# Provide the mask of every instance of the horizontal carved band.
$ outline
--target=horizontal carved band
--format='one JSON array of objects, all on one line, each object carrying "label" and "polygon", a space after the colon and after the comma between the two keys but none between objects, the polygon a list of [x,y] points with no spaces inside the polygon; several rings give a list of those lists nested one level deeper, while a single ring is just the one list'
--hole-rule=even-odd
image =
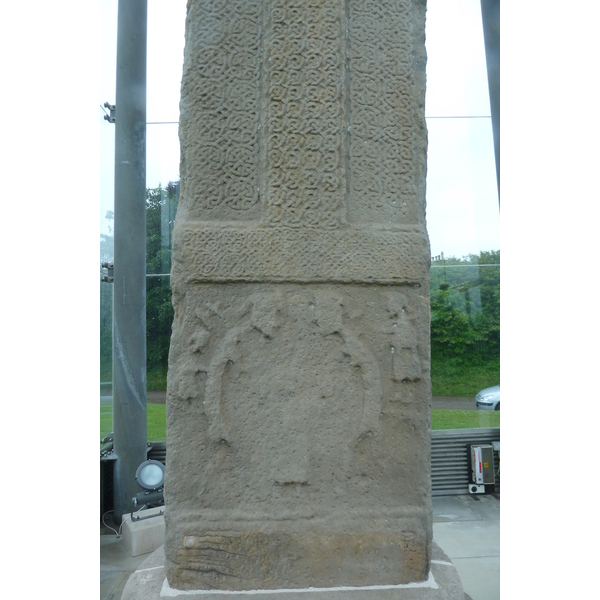
[{"label": "horizontal carved band", "polygon": [[303,228],[296,229],[267,227],[207,226],[203,224],[188,222],[176,228],[174,235],[174,257],[172,279],[174,285],[180,282],[314,282],[420,284],[428,274],[430,256],[428,239],[424,228],[413,226],[398,228],[354,227],[326,230]]}]

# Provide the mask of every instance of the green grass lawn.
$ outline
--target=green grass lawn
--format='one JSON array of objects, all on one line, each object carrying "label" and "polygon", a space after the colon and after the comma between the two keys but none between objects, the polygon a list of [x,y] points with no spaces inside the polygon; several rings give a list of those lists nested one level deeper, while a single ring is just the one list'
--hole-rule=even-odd
[{"label": "green grass lawn", "polygon": [[[166,406],[163,404],[147,404],[147,437],[148,441],[166,441]],[[113,430],[112,425],[112,403],[106,402],[101,402],[100,411],[100,439]]]},{"label": "green grass lawn", "polygon": [[[500,411],[460,410],[440,410],[432,410],[432,430],[500,427]],[[147,441],[166,441],[166,406],[162,404],[147,404]],[[112,431],[112,404],[107,402],[101,402],[100,411],[100,440],[108,433]]]},{"label": "green grass lawn", "polygon": [[432,430],[460,429],[475,428],[487,428],[500,426],[500,411],[462,410],[454,410],[432,409],[431,424]]}]

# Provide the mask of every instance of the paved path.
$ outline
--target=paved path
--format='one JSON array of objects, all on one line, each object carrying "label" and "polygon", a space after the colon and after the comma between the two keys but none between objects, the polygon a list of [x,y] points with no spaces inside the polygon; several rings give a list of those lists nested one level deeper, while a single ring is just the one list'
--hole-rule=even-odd
[{"label": "paved path", "polygon": [[434,396],[432,399],[432,409],[465,410],[477,410],[474,397],[458,397]]}]

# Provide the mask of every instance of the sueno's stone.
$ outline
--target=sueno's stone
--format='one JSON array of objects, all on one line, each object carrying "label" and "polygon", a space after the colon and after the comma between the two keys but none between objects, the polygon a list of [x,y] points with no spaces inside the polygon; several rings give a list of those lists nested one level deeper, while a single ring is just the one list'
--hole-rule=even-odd
[{"label": "sueno's stone", "polygon": [[432,540],[429,457],[429,245],[425,225],[425,174],[426,170],[424,0],[190,0],[188,9],[180,120],[181,158],[181,197],[174,234],[172,284],[175,313],[169,362],[166,497],[166,574],[171,588],[232,590],[385,585],[427,580]]}]

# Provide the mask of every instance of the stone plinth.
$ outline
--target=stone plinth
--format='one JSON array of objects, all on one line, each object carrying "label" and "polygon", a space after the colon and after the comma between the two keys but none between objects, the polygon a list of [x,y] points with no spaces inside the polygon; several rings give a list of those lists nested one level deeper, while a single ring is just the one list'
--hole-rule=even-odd
[{"label": "stone plinth", "polygon": [[466,600],[471,598],[464,593],[456,569],[443,552],[433,541],[431,568],[425,581],[412,584],[365,586],[360,587],[342,586],[326,589],[320,588],[234,591],[188,590],[184,591],[171,588],[165,576],[164,563],[164,549],[160,548],[146,559],[129,579],[124,589],[121,600],[160,600],[166,598],[173,598],[183,600],[266,600]]},{"label": "stone plinth", "polygon": [[191,0],[188,5],[180,123],[181,155],[181,197],[174,233],[172,284],[175,311],[168,374],[165,571],[170,589],[235,591],[410,585],[428,581],[431,569],[429,310],[429,247],[425,224],[426,132],[424,114],[425,72],[424,27],[425,3],[408,0]]}]

